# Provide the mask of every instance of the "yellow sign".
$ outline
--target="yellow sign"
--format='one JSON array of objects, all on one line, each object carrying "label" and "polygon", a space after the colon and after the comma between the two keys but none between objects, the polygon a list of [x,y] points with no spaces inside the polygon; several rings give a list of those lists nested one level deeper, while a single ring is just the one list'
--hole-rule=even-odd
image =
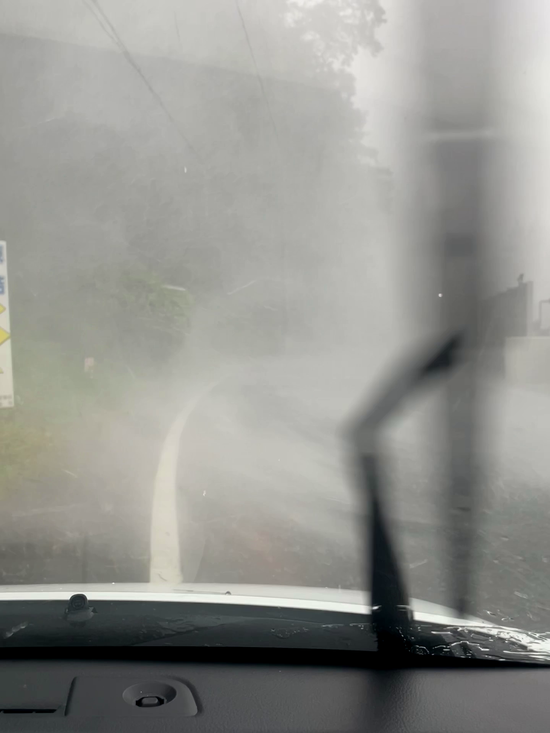
[{"label": "yellow sign", "polygon": [[7,331],[0,327],[0,346],[6,341],[10,338],[10,334]]},{"label": "yellow sign", "polygon": [[6,309],[0,302],[0,316]]}]

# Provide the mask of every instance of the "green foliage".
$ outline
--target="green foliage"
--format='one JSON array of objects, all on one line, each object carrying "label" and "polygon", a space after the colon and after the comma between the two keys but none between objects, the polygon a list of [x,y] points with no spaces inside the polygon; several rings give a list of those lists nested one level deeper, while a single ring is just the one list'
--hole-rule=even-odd
[{"label": "green foliage", "polygon": [[376,34],[380,27],[385,21],[385,14],[379,0],[290,0],[288,4],[290,25],[300,31],[302,39],[313,48],[319,69],[326,71],[329,66],[348,69],[360,49],[366,49],[376,55],[382,50]]},{"label": "green foliage", "polygon": [[116,266],[99,266],[85,277],[83,286],[84,296],[81,300],[86,312],[83,321],[83,327],[88,334],[88,356],[119,360],[128,365],[132,373],[140,372],[153,365],[161,364],[176,355],[183,345],[185,336],[189,329],[193,300],[188,292],[171,288],[154,270],[140,265],[126,263]]},{"label": "green foliage", "polygon": [[43,340],[39,333],[29,333],[26,338],[20,336],[13,339],[13,353],[16,399],[16,408],[0,411],[0,498],[5,490],[10,490],[21,481],[38,479],[57,467],[66,442],[92,417],[120,411],[129,403],[135,403],[136,395],[143,386],[142,382],[117,361],[104,361],[98,364],[93,376],[85,373],[83,360],[74,349],[68,349],[61,344]]},{"label": "green foliage", "polygon": [[0,415],[0,444],[2,448],[2,459],[0,463],[0,495],[16,481],[22,478],[34,478],[44,467],[47,460],[47,456],[52,447],[52,435],[44,424],[36,423],[12,410],[5,410]]},{"label": "green foliage", "polygon": [[[137,79],[129,85],[132,69],[122,69],[119,56],[100,50],[36,39],[2,45],[0,59],[6,69],[3,92],[10,113],[0,124],[7,142],[2,175],[9,185],[0,201],[0,220],[18,244],[10,256],[10,280],[17,407],[0,415],[0,481],[34,473],[44,456],[51,455],[61,435],[88,411],[117,409],[143,377],[158,376],[183,347],[194,305],[189,293],[165,288],[165,284],[190,283],[198,300],[216,305],[204,329],[207,342],[215,331],[226,350],[247,353],[251,346],[275,350],[287,323],[283,292],[253,294],[247,290],[228,301],[227,291],[254,278],[292,278],[294,291],[307,293],[290,317],[305,321],[325,303],[327,284],[338,250],[368,241],[374,178],[387,187],[387,175],[365,143],[365,117],[355,106],[352,63],[359,50],[379,53],[378,32],[385,19],[379,0],[240,0],[243,21],[259,63],[259,75],[237,72],[245,55],[247,70],[254,70],[234,3],[223,0],[205,1],[238,64],[198,65],[158,57],[147,59],[148,74],[177,123],[180,134]],[[45,109],[72,111],[43,125]],[[182,129],[205,163],[201,166],[180,137]],[[94,378],[84,373],[84,357],[95,358]],[[204,10],[204,0],[196,0],[196,9]]]},{"label": "green foliage", "polygon": [[13,353],[16,399],[15,413],[21,418],[38,425],[47,424],[52,428],[69,424],[83,415],[99,409],[115,410],[119,408],[135,385],[135,381],[123,366],[113,361],[106,361],[97,365],[92,377],[84,372],[84,362],[77,350],[65,347],[61,344],[43,340],[38,336],[25,339],[19,337],[13,341]]},{"label": "green foliage", "polygon": [[[173,119],[169,118],[130,68],[110,52],[78,46],[64,47],[42,39],[27,42],[0,57],[11,69],[4,82],[11,115],[4,132],[13,145],[2,166],[10,195],[0,201],[0,219],[21,245],[10,258],[12,298],[27,299],[30,323],[43,316],[46,334],[77,352],[80,364],[84,355],[119,364],[135,373],[160,366],[182,349],[193,304],[187,294],[162,288],[163,283],[188,284],[200,303],[216,300],[227,314],[226,292],[250,280],[267,276],[290,281],[288,293],[308,291],[308,298],[281,307],[278,326],[289,327],[325,303],[325,291],[338,250],[369,247],[373,211],[379,211],[389,188],[388,176],[365,143],[365,117],[355,106],[352,60],[360,50],[379,53],[378,32],[386,18],[378,0],[239,0],[244,30],[235,3],[224,0],[196,0],[189,8],[210,11],[212,33],[205,34],[205,58],[226,52],[235,55],[235,63],[199,64],[156,56],[147,59],[147,75]],[[70,109],[72,113],[39,125],[45,109]],[[234,331],[244,328],[245,316],[234,316]],[[255,311],[267,304],[247,302],[254,323]],[[311,277],[311,262],[316,263],[317,277]],[[19,103],[22,89],[26,89],[24,106]],[[14,317],[23,310],[13,302]],[[183,132],[196,154],[182,139]]]},{"label": "green foliage", "polygon": [[176,290],[164,283],[157,272],[138,265],[128,265],[117,269],[97,268],[91,278],[93,287],[97,293],[97,297],[108,301],[123,313],[135,318],[142,322],[148,322],[169,332],[184,334],[188,331],[192,302],[192,298],[186,291]]}]

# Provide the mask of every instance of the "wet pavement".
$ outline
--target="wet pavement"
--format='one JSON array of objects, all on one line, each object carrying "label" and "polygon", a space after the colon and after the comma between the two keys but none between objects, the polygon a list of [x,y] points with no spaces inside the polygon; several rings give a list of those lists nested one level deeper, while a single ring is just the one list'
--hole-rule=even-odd
[{"label": "wet pavement", "polygon": [[20,482],[1,497],[0,534],[0,584],[28,584],[114,582],[144,582],[149,580],[149,544],[152,494],[160,447],[168,425],[153,412],[134,412],[100,412],[80,418],[72,427],[52,465],[35,480]]},{"label": "wet pavement", "polygon": [[[365,588],[369,564],[363,503],[355,482],[343,428],[366,391],[364,375],[337,367],[326,370],[304,365],[257,364],[234,371],[200,400],[182,432],[178,462],[177,493],[182,568],[185,581],[300,585]],[[149,579],[151,514],[155,475],[162,443],[179,406],[174,399],[169,409],[152,399],[130,414],[98,415],[80,423],[54,471],[2,498],[0,522],[0,582],[5,584],[119,582],[143,582]],[[473,613],[485,619],[531,630],[550,629],[550,456],[546,450],[545,425],[550,415],[550,398],[545,394],[499,387],[492,391],[498,397],[491,443],[483,446],[487,456],[481,488]],[[445,489],[444,452],[439,441],[437,400],[427,397],[410,406],[387,430],[384,439],[384,477],[392,528],[411,594],[417,598],[449,605],[453,574],[445,517]]]},{"label": "wet pavement", "polygon": [[[314,371],[282,372],[255,367],[221,383],[205,398],[190,419],[182,435],[178,476],[183,566],[187,558],[186,536],[198,538],[200,564],[194,556],[195,579],[204,582],[232,582],[365,588],[370,559],[365,542],[363,504],[353,478],[342,428],[361,392],[358,379],[349,378],[347,392],[339,382]],[[545,396],[496,386],[493,390],[495,427],[492,441],[485,441],[486,458],[481,485],[477,544],[475,548],[475,589],[472,612],[487,620],[528,629],[550,629],[550,542],[547,531],[550,520],[550,470],[544,450],[544,432],[535,429],[550,415],[550,400]],[[449,606],[454,572],[445,517],[445,475],[444,450],[438,439],[438,403],[433,396],[409,410],[386,431],[385,480],[393,531],[412,596]]]}]

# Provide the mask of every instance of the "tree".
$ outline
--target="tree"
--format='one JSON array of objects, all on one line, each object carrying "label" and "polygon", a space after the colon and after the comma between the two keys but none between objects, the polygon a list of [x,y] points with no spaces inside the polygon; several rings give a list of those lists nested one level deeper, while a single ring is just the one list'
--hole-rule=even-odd
[{"label": "tree", "polygon": [[[146,368],[152,366],[158,369],[180,351],[189,328],[192,305],[192,298],[189,292],[168,288],[157,273],[143,266],[124,264],[115,268],[98,267],[83,283],[85,294],[84,302],[88,315],[84,322],[84,329],[89,335],[91,327],[95,327],[98,350],[104,349],[103,355],[112,359],[121,356],[127,362]],[[93,348],[88,334],[87,349]],[[105,330],[112,336],[108,341],[105,337]],[[105,348],[110,341],[110,348]]]},{"label": "tree", "polygon": [[[355,0],[326,0],[322,2],[272,1],[266,20],[255,3],[240,0],[240,9],[248,47],[250,78],[233,88],[223,114],[217,115],[228,131],[228,143],[207,149],[211,180],[231,182],[234,218],[240,216],[232,242],[233,262],[246,265],[246,271],[229,273],[235,286],[254,277],[264,277],[277,273],[286,283],[290,325],[296,327],[301,318],[305,331],[317,338],[327,335],[327,324],[331,321],[339,328],[335,304],[342,293],[332,295],[331,303],[325,297],[332,284],[338,248],[367,246],[373,209],[388,189],[388,176],[378,163],[376,153],[364,144],[365,117],[353,103],[354,81],[350,66],[360,47],[376,54],[381,49],[375,35],[385,18],[378,1],[366,3]],[[235,131],[241,132],[243,143],[235,156]],[[225,133],[218,131],[210,138],[217,141]]]},{"label": "tree", "polygon": [[[45,331],[56,334],[56,308],[71,315],[75,294],[72,282],[101,263],[107,268],[144,267],[163,282],[190,288],[197,302],[197,312],[212,302],[223,309],[227,293],[253,279],[281,280],[280,311],[288,300],[292,323],[325,330],[330,303],[325,302],[339,250],[368,246],[372,208],[386,174],[364,142],[365,119],[353,103],[354,81],[350,66],[359,48],[379,53],[378,31],[385,18],[378,0],[264,0],[263,4],[250,0],[207,0],[214,29],[211,42],[214,54],[222,38],[226,55],[210,66],[158,57],[137,57],[138,64],[156,98],[121,53],[75,46],[67,47],[41,39],[3,40],[0,47],[3,89],[8,115],[0,124],[5,142],[0,219],[9,237],[22,243],[10,259],[11,281],[25,283],[11,293],[33,292],[26,303],[30,321],[37,317],[35,298],[40,299]],[[204,0],[195,0],[205,16]],[[267,304],[249,303],[255,310]],[[194,12],[191,0],[185,11]]]},{"label": "tree", "polygon": [[365,1],[361,0],[307,0],[300,2],[289,0],[289,18],[291,26],[299,31],[302,39],[312,48],[318,67],[325,72],[349,68],[360,49],[365,49],[377,55],[382,50],[376,33],[385,21],[385,13],[378,0]]}]

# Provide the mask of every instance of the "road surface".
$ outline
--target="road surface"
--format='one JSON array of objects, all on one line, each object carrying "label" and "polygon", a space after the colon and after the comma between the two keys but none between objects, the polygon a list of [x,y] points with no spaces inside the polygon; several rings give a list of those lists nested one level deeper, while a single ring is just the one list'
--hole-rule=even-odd
[{"label": "road surface", "polygon": [[45,469],[33,479],[17,482],[0,496],[0,584],[27,584],[117,582],[146,582],[149,578],[149,554],[152,496],[159,455],[173,413],[148,395],[143,395],[141,405],[128,405],[128,409],[104,410],[76,418],[62,448],[53,452]]},{"label": "road surface", "polygon": [[[237,369],[197,403],[181,434],[177,468],[176,507],[184,580],[365,588],[369,558],[365,543],[364,508],[354,480],[342,426],[376,384],[379,370],[364,371],[365,359],[324,359],[260,363]],[[2,498],[0,525],[0,583],[145,582],[149,579],[151,515],[156,473],[164,439],[185,400],[174,393],[173,402],[159,404],[155,398],[134,413],[105,416],[94,422],[79,425],[69,452],[44,479]],[[550,630],[550,458],[545,429],[550,420],[550,397],[545,393],[514,389],[499,383],[486,388],[493,404],[492,419],[486,422],[483,447],[486,457],[482,485],[474,613],[483,618],[532,630]],[[445,462],[439,435],[437,391],[413,401],[385,432],[385,483],[394,533],[412,596],[448,605],[451,573],[444,513]]]},{"label": "road surface", "polygon": [[[252,366],[223,381],[201,401],[182,433],[178,471],[178,491],[182,565],[189,578],[205,582],[238,582],[364,588],[370,559],[365,541],[364,506],[355,483],[342,427],[365,393],[365,382],[376,383],[345,363],[320,366],[312,362]],[[486,388],[492,419],[485,422],[483,481],[480,502],[479,538],[476,549],[476,591],[473,612],[485,619],[530,629],[550,629],[550,464],[544,427],[550,417],[550,397],[493,383]],[[445,465],[443,447],[439,439],[437,390],[415,401],[386,431],[385,475],[392,525],[412,596],[449,605],[451,569],[444,509]]]}]

